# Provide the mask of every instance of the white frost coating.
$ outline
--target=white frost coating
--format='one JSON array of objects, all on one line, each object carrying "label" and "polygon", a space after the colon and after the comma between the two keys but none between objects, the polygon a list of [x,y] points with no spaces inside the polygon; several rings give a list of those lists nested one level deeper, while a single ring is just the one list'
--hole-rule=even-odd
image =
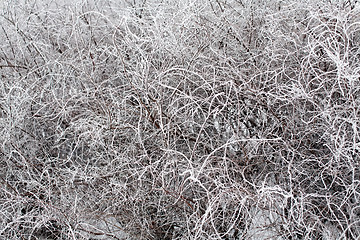
[{"label": "white frost coating", "polygon": [[359,207],[360,151],[360,57],[359,52],[360,32],[360,10],[357,1],[289,0],[139,0],[119,1],[97,0],[52,1],[2,0],[0,6],[0,233],[2,239],[172,239],[216,240],[225,239],[360,239]]}]

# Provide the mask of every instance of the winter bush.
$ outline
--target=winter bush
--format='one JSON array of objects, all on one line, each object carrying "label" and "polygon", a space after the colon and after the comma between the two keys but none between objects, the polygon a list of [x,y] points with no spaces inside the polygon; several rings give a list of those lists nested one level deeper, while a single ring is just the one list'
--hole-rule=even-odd
[{"label": "winter bush", "polygon": [[187,0],[93,1],[89,0],[64,2],[46,1],[6,0],[1,5],[0,100],[0,165],[0,239],[337,239],[360,239],[360,13],[357,1]]}]

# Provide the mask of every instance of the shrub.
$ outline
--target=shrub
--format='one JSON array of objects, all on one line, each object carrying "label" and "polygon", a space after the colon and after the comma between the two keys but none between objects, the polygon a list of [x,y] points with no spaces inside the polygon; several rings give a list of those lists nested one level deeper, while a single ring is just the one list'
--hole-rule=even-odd
[{"label": "shrub", "polygon": [[1,143],[0,194],[0,235],[6,239],[317,239],[356,239],[360,237],[359,215],[360,171],[359,167],[360,41],[360,17],[358,1],[219,1],[138,1],[119,3],[108,1],[76,1],[72,3],[33,3],[20,0],[4,2],[1,9],[0,104]]}]

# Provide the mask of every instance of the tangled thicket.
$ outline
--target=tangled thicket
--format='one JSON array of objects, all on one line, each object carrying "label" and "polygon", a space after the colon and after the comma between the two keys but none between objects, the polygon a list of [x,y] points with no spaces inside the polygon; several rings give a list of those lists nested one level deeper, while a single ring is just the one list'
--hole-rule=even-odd
[{"label": "tangled thicket", "polygon": [[62,5],[54,1],[4,1],[1,9],[0,94],[0,239],[264,239],[358,239],[360,235],[360,111],[360,11],[356,1],[197,0],[158,0],[128,1],[77,1]]}]

